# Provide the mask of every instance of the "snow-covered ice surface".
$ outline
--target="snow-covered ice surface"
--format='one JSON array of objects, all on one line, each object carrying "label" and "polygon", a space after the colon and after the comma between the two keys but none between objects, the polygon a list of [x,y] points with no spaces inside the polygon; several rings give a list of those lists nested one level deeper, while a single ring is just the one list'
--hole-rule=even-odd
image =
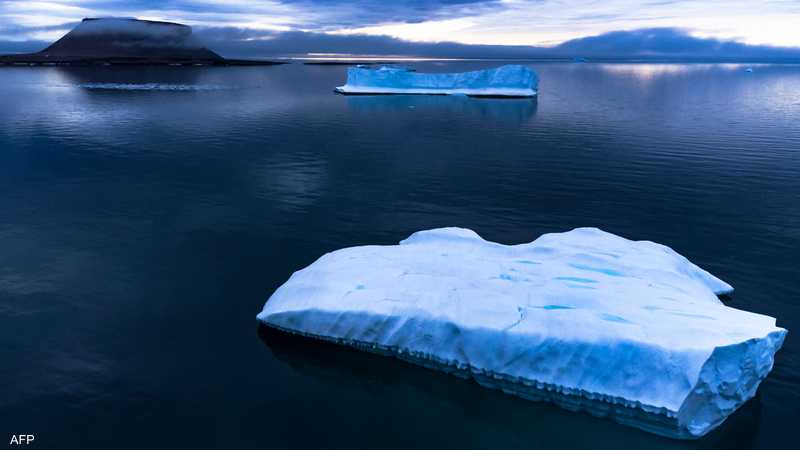
[{"label": "snow-covered ice surface", "polygon": [[446,228],[418,232],[395,246],[367,246],[348,248],[326,254],[308,267],[297,272],[272,295],[257,318],[268,326],[404,359],[421,365],[474,379],[480,384],[528,399],[549,401],[571,410],[582,410],[668,437],[695,438],[706,434],[755,394],[758,384],[767,376],[787,331],[776,326],[774,318],[724,306],[716,295],[732,292],[733,288],[665,246],[647,241],[631,241],[591,227],[544,235],[529,244],[505,245],[486,241],[469,229]]},{"label": "snow-covered ice surface", "polygon": [[403,67],[383,66],[376,69],[364,67],[352,67],[348,69],[346,85],[335,88],[337,92],[345,94],[455,94],[474,96],[518,97],[531,97],[537,95],[538,83],[538,75],[532,70],[522,65],[506,65],[494,69],[457,73],[418,73]]}]

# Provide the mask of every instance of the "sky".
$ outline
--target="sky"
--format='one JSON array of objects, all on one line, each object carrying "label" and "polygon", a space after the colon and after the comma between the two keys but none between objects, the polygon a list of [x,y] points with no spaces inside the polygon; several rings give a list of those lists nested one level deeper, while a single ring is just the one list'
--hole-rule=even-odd
[{"label": "sky", "polygon": [[[800,1],[796,0],[651,0],[641,1],[615,0],[596,1],[558,0],[162,0],[0,0],[0,50],[31,47],[60,38],[83,17],[136,17],[142,19],[175,21],[193,26],[198,34],[234,52],[244,49],[274,51],[277,43],[302,51],[341,50],[351,45],[368,54],[372,44],[378,54],[392,49],[411,52],[434,48],[434,43],[448,42],[435,48],[464,49],[463,44],[489,51],[500,46],[533,46],[539,48],[565,48],[580,39],[595,36],[613,36],[615,40],[647,37],[666,42],[652,43],[661,48],[690,43],[697,48],[733,42],[753,48],[800,47]],[[638,48],[627,42],[628,49],[610,49],[619,53]]]}]

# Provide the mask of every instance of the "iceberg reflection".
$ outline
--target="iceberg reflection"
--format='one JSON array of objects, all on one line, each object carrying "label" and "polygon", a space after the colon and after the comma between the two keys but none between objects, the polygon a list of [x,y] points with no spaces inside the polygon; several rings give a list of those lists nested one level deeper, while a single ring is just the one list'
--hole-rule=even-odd
[{"label": "iceberg reflection", "polygon": [[[761,404],[758,396],[744,405],[716,430],[697,441],[679,441],[666,439],[585,414],[574,414],[544,403],[532,402],[494,391],[481,388],[469,381],[400,361],[317,340],[283,332],[260,325],[257,334],[273,356],[304,380],[333,397],[327,400],[343,406],[342,414],[321,425],[335,430],[346,422],[357,421],[367,414],[380,414],[389,429],[393,422],[414,417],[419,440],[431,435],[447,435],[449,448],[484,448],[486,442],[505,442],[512,436],[513,441],[521,443],[536,443],[535,448],[604,449],[639,448],[672,450],[683,449],[749,449],[755,446],[755,438],[761,422]],[[364,432],[381,433],[387,429],[376,428]],[[301,402],[297,407],[301,414],[307,406]],[[295,389],[304,389],[301,382]]]},{"label": "iceberg reflection", "polygon": [[370,114],[377,113],[396,113],[405,112],[419,113],[456,114],[479,119],[488,119],[506,122],[523,123],[531,119],[536,113],[538,104],[536,98],[505,99],[485,98],[477,98],[455,95],[440,96],[420,95],[361,95],[346,97],[348,106],[352,110],[358,113]]}]

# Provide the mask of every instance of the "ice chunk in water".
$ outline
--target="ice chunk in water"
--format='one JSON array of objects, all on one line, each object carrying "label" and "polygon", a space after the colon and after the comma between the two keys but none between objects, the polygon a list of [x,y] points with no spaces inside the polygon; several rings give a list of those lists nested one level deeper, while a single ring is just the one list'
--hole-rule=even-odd
[{"label": "ice chunk in water", "polygon": [[363,246],[330,252],[294,275],[272,295],[257,318],[268,326],[404,359],[421,365],[476,379],[477,383],[528,399],[549,401],[571,410],[582,410],[662,435],[677,438],[695,438],[708,433],[751,397],[772,368],[774,355],[781,346],[787,331],[777,327],[773,318],[724,306],[717,296],[734,289],[666,246],[646,241],[632,241],[590,227],[563,233],[545,234],[529,244],[505,245],[486,241],[469,229],[449,228],[418,232],[396,246]]}]

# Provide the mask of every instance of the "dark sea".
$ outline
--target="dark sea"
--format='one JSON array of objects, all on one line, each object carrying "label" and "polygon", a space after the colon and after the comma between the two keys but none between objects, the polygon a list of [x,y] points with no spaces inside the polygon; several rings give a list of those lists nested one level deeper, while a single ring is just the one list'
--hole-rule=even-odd
[{"label": "dark sea", "polygon": [[[0,431],[8,443],[12,434],[35,434],[33,448],[76,449],[192,448],[197,449],[775,449],[796,446],[800,418],[800,248],[800,65],[745,65],[531,63],[542,79],[537,101],[414,96],[339,96],[331,90],[345,81],[345,66],[294,65],[218,68],[0,67]],[[508,244],[530,242],[541,234],[592,225],[625,237],[663,242],[736,287],[730,306],[775,317],[790,332],[770,374],[755,397],[713,433],[697,441],[673,441],[593,417],[511,397],[463,380],[390,359],[259,330],[255,317],[271,293],[295,272],[329,251],[355,245],[397,243],[415,231],[444,226],[469,227],[487,239]],[[459,71],[490,67],[497,62],[411,62],[418,71]]]}]

